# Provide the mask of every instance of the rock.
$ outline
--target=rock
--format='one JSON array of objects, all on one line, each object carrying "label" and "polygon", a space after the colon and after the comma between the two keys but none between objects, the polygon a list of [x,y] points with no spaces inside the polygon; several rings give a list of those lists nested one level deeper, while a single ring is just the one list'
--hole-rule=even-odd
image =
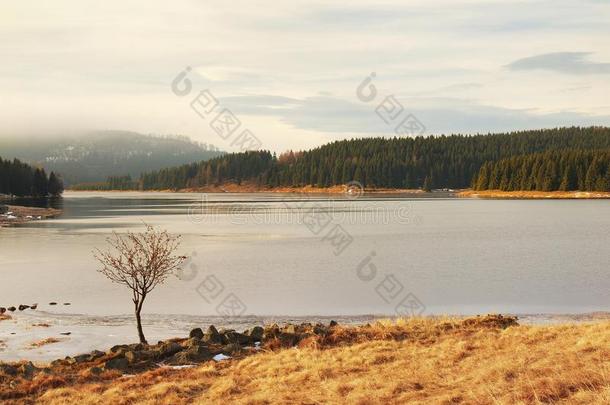
[{"label": "rock", "polygon": [[280,331],[279,327],[277,324],[273,324],[265,327],[263,335],[263,340],[266,340],[273,339],[279,335]]},{"label": "rock", "polygon": [[61,332],[60,335],[68,336],[71,335],[71,332]]},{"label": "rock", "polygon": [[36,303],[32,305],[31,304],[30,309],[35,310],[37,309],[38,304]]},{"label": "rock", "polygon": [[329,328],[330,326],[331,328],[336,326],[339,324],[336,321],[332,320],[331,320],[329,324]]},{"label": "rock", "polygon": [[94,375],[98,375],[102,373],[103,370],[99,367],[91,367],[89,370],[90,373]]},{"label": "rock", "polygon": [[170,362],[170,363],[178,365],[183,365],[202,362],[204,361],[211,360],[213,356],[206,346],[194,346],[185,350],[174,355]]},{"label": "rock", "polygon": [[196,337],[191,337],[193,338],[189,338],[185,343],[184,341],[183,346],[188,348],[192,347],[201,346],[205,344],[206,343]]},{"label": "rock", "polygon": [[6,308],[4,307],[0,307],[0,314],[4,314],[6,312]]},{"label": "rock", "polygon": [[38,370],[37,367],[34,366],[32,362],[28,362],[23,364],[18,367],[17,371],[21,374],[28,377],[32,375],[34,372]]},{"label": "rock", "polygon": [[93,361],[106,355],[105,354],[105,353],[101,351],[97,350],[93,350],[89,355],[89,361]]},{"label": "rock", "polygon": [[49,304],[50,306],[54,306],[57,305],[57,302],[50,302]]},{"label": "rock", "polygon": [[124,357],[116,357],[109,360],[104,363],[104,368],[107,369],[113,369],[117,370],[122,371],[126,370],[128,368],[129,364],[128,360]]},{"label": "rock", "polygon": [[0,214],[6,214],[8,213],[9,207],[5,205],[1,204],[0,205]]},{"label": "rock", "polygon": [[164,358],[172,356],[179,352],[183,350],[182,346],[175,342],[169,342],[161,345],[158,349],[157,353],[159,358]]},{"label": "rock", "polygon": [[62,304],[65,306],[68,306],[72,304],[68,302],[67,302]]},{"label": "rock", "polygon": [[17,373],[17,367],[12,365],[6,364],[0,364],[0,373],[2,373],[6,375],[15,376]]},{"label": "rock", "polygon": [[208,329],[204,335],[202,340],[205,342],[211,343],[215,343],[219,344],[223,342],[223,337],[213,325],[210,325]]},{"label": "rock", "polygon": [[116,353],[120,351],[121,350],[124,352],[128,350],[129,348],[129,346],[124,344],[120,345],[116,345],[112,347],[111,346],[110,353]]},{"label": "rock", "polygon": [[242,351],[242,347],[239,344],[233,343],[226,345],[222,348],[222,353],[226,355],[231,355],[239,353]]},{"label": "rock", "polygon": [[263,340],[264,328],[260,326],[256,326],[246,331],[245,330],[244,334],[250,337],[252,341],[259,341]]},{"label": "rock", "polygon": [[282,344],[282,346],[287,347],[296,345],[298,342],[298,338],[296,334],[282,332],[282,333],[279,334],[279,338]]},{"label": "rock", "polygon": [[76,363],[81,363],[86,362],[90,360],[90,355],[88,354],[82,354],[80,355],[74,356],[74,359]]},{"label": "rock", "polygon": [[223,342],[228,344],[232,343],[236,343],[240,345],[246,345],[250,343],[250,337],[244,334],[239,333],[234,331],[228,331],[223,334],[224,337]]},{"label": "rock", "polygon": [[126,352],[124,356],[128,361],[131,364],[139,363],[139,362],[152,360],[155,356],[155,353],[149,351],[145,351],[143,350],[141,351],[130,351]]},{"label": "rock", "polygon": [[13,306],[9,307],[6,309],[11,312],[13,312],[17,309]]},{"label": "rock", "polygon": [[323,325],[318,323],[313,328],[313,333],[317,335],[327,335],[328,333],[329,332],[327,327]]},{"label": "rock", "polygon": [[282,332],[290,334],[296,334],[297,331],[295,325],[291,324],[287,324],[282,330]]},{"label": "rock", "polygon": [[201,328],[194,328],[196,329],[192,329],[189,334],[189,338],[195,338],[202,339],[204,336],[204,334]]}]

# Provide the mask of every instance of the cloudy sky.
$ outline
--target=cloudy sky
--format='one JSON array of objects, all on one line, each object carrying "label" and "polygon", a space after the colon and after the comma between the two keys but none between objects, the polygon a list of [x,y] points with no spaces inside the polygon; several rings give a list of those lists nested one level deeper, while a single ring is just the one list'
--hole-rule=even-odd
[{"label": "cloudy sky", "polygon": [[[235,149],[208,126],[213,117],[201,118],[190,108],[190,101],[206,88],[219,100],[218,109],[227,108],[262,141],[264,149],[277,150],[306,148],[341,138],[394,134],[394,125],[386,124],[375,112],[376,107],[390,95],[425,126],[425,134],[470,133],[572,125],[610,125],[610,0],[479,1],[475,0],[353,1],[342,3],[323,1],[145,1],[21,0],[1,4],[0,28],[0,136],[44,134],[65,131],[119,129],[158,134],[183,134],[228,150]],[[188,66],[191,92],[181,97],[172,92],[171,81]],[[357,98],[357,87],[373,72],[376,98],[367,102]]]}]

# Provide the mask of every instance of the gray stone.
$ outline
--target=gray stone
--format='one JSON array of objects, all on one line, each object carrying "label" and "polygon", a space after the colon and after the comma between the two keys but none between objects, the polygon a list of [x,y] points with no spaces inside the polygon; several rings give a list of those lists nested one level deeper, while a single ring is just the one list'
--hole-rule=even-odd
[{"label": "gray stone", "polygon": [[116,357],[114,358],[109,360],[104,363],[104,368],[107,369],[115,369],[121,371],[123,371],[127,369],[129,365],[129,363],[127,359],[123,357]]},{"label": "gray stone", "polygon": [[0,372],[7,375],[14,376],[17,374],[17,367],[12,365],[6,364],[0,364]]},{"label": "gray stone", "polygon": [[160,358],[163,358],[172,356],[177,353],[183,350],[182,346],[175,342],[169,342],[162,344],[157,351]]},{"label": "gray stone", "polygon": [[204,334],[201,328],[194,328],[196,329],[192,329],[189,334],[189,338],[195,338],[202,339],[204,336]]},{"label": "gray stone", "polygon": [[233,355],[238,353],[242,351],[242,349],[240,345],[235,343],[230,343],[232,344],[225,345],[222,349],[222,353],[226,355]]},{"label": "gray stone", "polygon": [[264,332],[264,328],[260,326],[257,326],[245,331],[244,334],[250,337],[252,341],[261,341],[263,338]]},{"label": "gray stone", "polygon": [[210,325],[210,326],[206,332],[203,337],[203,341],[205,342],[218,344],[223,343],[223,337],[213,325]]},{"label": "gray stone", "polygon": [[249,336],[233,331],[229,331],[225,332],[223,336],[224,336],[223,343],[227,343],[228,344],[232,343],[236,343],[240,345],[247,345],[251,340]]},{"label": "gray stone", "polygon": [[28,362],[23,364],[18,367],[18,371],[19,373],[29,377],[30,376],[36,371],[39,370],[34,366],[32,362]]}]

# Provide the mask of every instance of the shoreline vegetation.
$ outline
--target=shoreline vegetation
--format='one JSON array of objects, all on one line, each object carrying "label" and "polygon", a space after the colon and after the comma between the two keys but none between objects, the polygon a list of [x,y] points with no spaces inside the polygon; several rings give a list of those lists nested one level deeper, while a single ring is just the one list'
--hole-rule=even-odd
[{"label": "shoreline vegetation", "polygon": [[152,190],[99,190],[69,189],[70,192],[86,192],[91,191],[114,192],[165,192],[188,193],[209,193],[213,194],[232,193],[283,193],[306,194],[327,194],[336,195],[343,194],[350,195],[350,190],[357,195],[361,193],[372,195],[390,195],[409,194],[423,196],[429,195],[433,196],[441,194],[445,197],[466,198],[513,199],[610,199],[610,191],[546,191],[524,190],[507,191],[499,190],[449,189],[433,190],[428,192],[421,189],[384,188],[365,188],[359,191],[344,185],[339,185],[327,187],[306,186],[300,187],[261,187],[254,184],[243,184],[229,183],[222,185],[213,185],[195,188]]},{"label": "shoreline vegetation", "polygon": [[135,344],[117,345],[104,352],[98,350],[44,364],[34,364],[25,360],[17,363],[0,363],[0,399],[7,403],[80,404],[109,403],[123,404],[184,403],[397,403],[469,403],[492,404],[526,403],[609,403],[610,397],[610,321],[547,326],[522,326],[513,316],[487,315],[462,318],[416,318],[380,321],[360,326],[347,326],[336,324],[295,324],[255,326],[240,333],[234,330],[193,329],[188,337],[165,340],[151,345]]},{"label": "shoreline vegetation", "polygon": [[19,225],[33,221],[54,218],[62,214],[62,210],[51,208],[46,208],[30,207],[11,205],[3,205],[0,199],[0,228]]}]

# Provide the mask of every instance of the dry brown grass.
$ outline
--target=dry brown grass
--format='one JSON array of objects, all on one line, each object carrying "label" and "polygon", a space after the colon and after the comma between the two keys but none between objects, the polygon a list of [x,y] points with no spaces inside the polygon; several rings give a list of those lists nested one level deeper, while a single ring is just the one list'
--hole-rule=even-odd
[{"label": "dry brown grass", "polygon": [[36,403],[51,404],[83,403],[143,404],[222,403],[263,404],[275,403],[302,404],[330,403],[379,404],[417,403],[422,404],[534,404],[541,403],[610,404],[610,322],[557,326],[514,326],[504,329],[479,317],[476,321],[416,320],[396,324],[384,323],[365,328],[338,327],[330,337],[304,341],[299,348],[268,350],[242,359],[218,363],[206,363],[196,368],[181,370],[159,369],[143,373],[131,378],[82,378],[73,384],[58,389],[62,384],[56,377],[39,375],[30,383],[30,392],[41,392]]}]

